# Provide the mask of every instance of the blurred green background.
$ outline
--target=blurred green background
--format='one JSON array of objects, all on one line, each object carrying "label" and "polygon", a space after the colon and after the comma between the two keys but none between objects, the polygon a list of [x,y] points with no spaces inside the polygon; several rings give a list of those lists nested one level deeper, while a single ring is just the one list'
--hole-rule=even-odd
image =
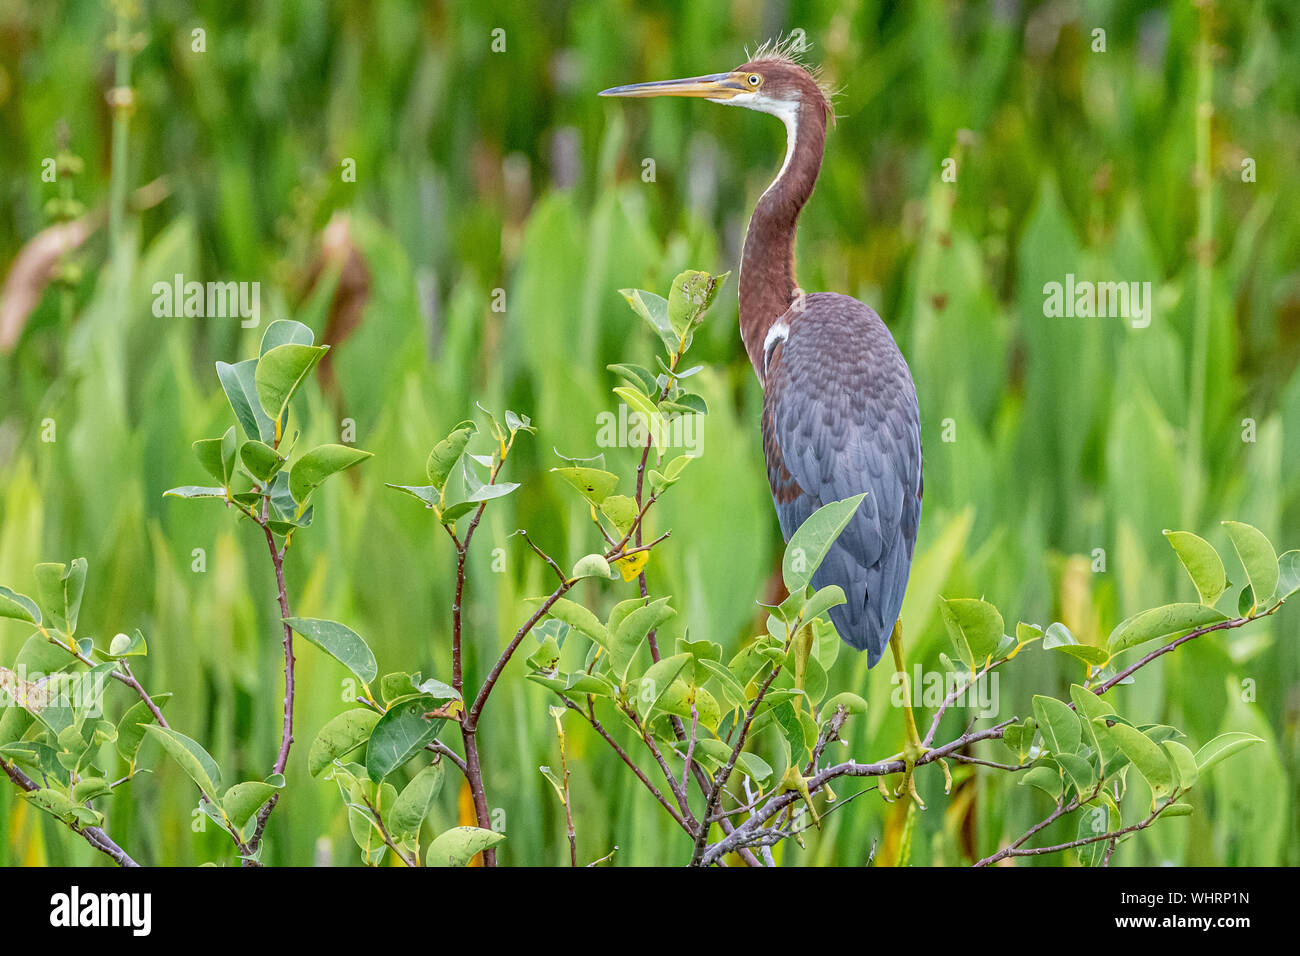
[{"label": "blurred green background", "polygon": [[[1219,519],[1256,524],[1283,550],[1299,543],[1300,386],[1300,9],[1288,0],[1221,3],[680,0],[676,2],[278,2],[252,5],[146,0],[135,21],[134,106],[121,181],[132,190],[166,177],[128,212],[113,260],[104,227],[66,259],[82,272],[45,289],[0,360],[0,582],[31,593],[35,561],[90,559],[82,632],[103,639],[140,626],[150,642],[142,677],[154,692],[173,691],[168,719],[209,748],[232,779],[265,775],[278,745],[281,665],[273,586],[262,537],[212,503],[162,500],[163,489],[201,479],[189,445],[233,423],[212,364],[250,357],[270,319],[296,317],[336,347],[334,389],[311,387],[297,415],[306,441],[337,441],[344,418],[376,458],[327,489],[286,566],[294,614],[344,620],[371,642],[382,666],[448,677],[452,554],[444,535],[417,505],[382,486],[419,481],[429,446],[481,404],[530,413],[540,434],[523,438],[507,475],[524,488],[488,511],[469,565],[467,671],[476,686],[550,574],[511,532],[523,526],[563,564],[594,548],[585,511],[547,470],[563,456],[595,455],[596,413],[612,405],[610,361],[651,362],[656,345],[616,291],[629,285],[662,292],[680,269],[734,270],[749,210],[781,162],[784,130],[774,119],[696,101],[605,102],[594,93],[614,84],[731,69],[765,38],[798,28],[840,94],[821,179],[800,224],[800,285],[854,294],[884,315],[908,359],[921,397],[926,503],[904,618],[911,655],[931,669],[946,646],[936,596],[984,596],[1011,621],[1064,621],[1082,641],[1098,642],[1128,613],[1194,594],[1160,530],[1197,530],[1230,555]],[[1194,748],[1226,728],[1256,732],[1267,743],[1221,767],[1193,794],[1194,816],[1155,827],[1120,847],[1116,864],[1297,864],[1300,696],[1299,612],[1289,609],[1254,627],[1196,640],[1146,670],[1120,703],[1133,718],[1179,725]],[[671,627],[736,648],[762,625],[754,599],[770,597],[780,546],[758,442],[761,394],[738,341],[733,284],[695,341],[709,414],[702,456],[651,523],[675,533],[649,566],[650,587],[681,609]],[[0,25],[0,260],[7,266],[72,195],[94,215],[110,203],[113,8],[105,3],[2,0]],[[519,660],[498,690],[480,732],[491,806],[505,810],[505,863],[567,863],[563,813],[537,767],[558,761],[549,694],[523,679]],[[682,836],[596,737],[568,722],[579,857],[628,865],[684,862]],[[306,776],[306,747],[348,698],[343,669],[304,643],[290,786],[269,830],[269,863],[357,861],[334,786]],[[1047,798],[983,768],[964,768],[949,800],[936,770],[925,771],[912,863],[959,864],[989,853],[1048,812]],[[122,788],[107,805],[110,833],[141,861],[189,864],[231,857],[223,834],[190,832],[196,797],[191,783],[148,742],[154,773]],[[904,809],[866,795],[778,854],[789,865],[893,861]],[[235,319],[155,318],[151,285],[179,273],[187,279],[261,282],[262,328],[243,330]],[[1155,321],[1045,318],[1043,285],[1066,277],[1153,283]],[[103,857],[0,788],[0,863],[102,863]],[[865,761],[897,751],[902,737],[886,671],[842,653],[831,684],[878,702],[853,728],[848,754]],[[1032,692],[1063,693],[1079,672],[1033,649],[1001,675],[1000,716],[1027,713]],[[41,163],[65,145],[86,164],[81,176],[43,183]],[[460,793],[445,787],[435,814],[440,827],[461,822]],[[0,621],[0,660],[10,661],[28,631]],[[583,595],[601,609],[634,592],[620,582]],[[634,452],[611,449],[609,465],[630,474]],[[944,727],[957,733],[974,714],[954,710]],[[940,179],[945,158],[956,159],[956,183]]]}]

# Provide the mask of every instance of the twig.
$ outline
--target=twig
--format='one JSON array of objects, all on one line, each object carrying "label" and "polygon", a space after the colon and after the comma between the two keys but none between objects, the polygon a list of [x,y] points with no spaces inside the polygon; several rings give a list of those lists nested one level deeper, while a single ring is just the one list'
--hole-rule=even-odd
[{"label": "twig", "polygon": [[593,709],[589,712],[585,712],[571,699],[560,693],[561,699],[567,707],[579,713],[609,745],[677,824],[690,833],[692,832],[678,813],[667,800],[663,794],[648,778],[640,768],[604,727],[595,715]]},{"label": "twig", "polygon": [[434,741],[426,745],[425,749],[447,759],[454,764],[462,774],[466,773],[466,766],[465,761],[445,744],[436,738]]},{"label": "twig", "polygon": [[932,743],[941,721],[948,708],[954,703],[957,698],[970,689],[987,674],[1002,663],[1005,659],[992,662],[973,676],[964,686],[951,692],[942,702],[935,715],[925,737],[922,742],[922,747],[928,747]]},{"label": "twig", "polygon": [[[1059,803],[1056,810],[1013,844],[976,863],[974,867],[984,867],[1012,857],[1046,855],[1106,840],[1114,841],[1127,834],[1147,828],[1155,822],[1158,817],[1174,803],[1180,791],[1174,790],[1167,801],[1159,805],[1142,821],[1117,830],[1045,847],[1025,848],[1021,845],[1030,837],[1061,817],[1079,808],[1080,804],[1078,797],[1067,806]],[[1107,851],[1107,862],[1111,851]]]},{"label": "twig", "polygon": [[1196,629],[1171,642],[1156,649],[1122,670],[1092,691],[1100,696],[1155,659],[1175,649],[1186,642],[1211,632],[1238,628],[1253,621],[1272,615],[1283,605],[1285,601],[1278,601],[1268,609],[1258,614],[1232,619]]},{"label": "twig", "polygon": [[[288,604],[283,565],[287,541],[284,548],[277,548],[268,519],[269,497],[264,497],[261,517],[258,522],[264,533],[275,573],[283,634],[285,691],[283,702],[283,719],[281,741],[272,773],[283,774],[286,768],[293,739],[293,716],[295,696],[295,663],[293,630],[287,622],[292,615]],[[250,858],[258,852],[270,816],[279,802],[281,792],[277,791],[258,812],[253,836],[246,846],[245,865],[254,865]]]},{"label": "twig", "polygon": [[780,665],[774,665],[771,672],[747,710],[743,720],[738,738],[732,749],[727,762],[714,776],[711,787],[706,795],[706,805],[700,830],[696,835],[691,862],[692,866],[698,864],[706,843],[708,831],[719,802],[722,787],[730,776],[744,747],[758,708],[781,669]]},{"label": "twig", "polygon": [[[75,833],[83,837],[90,846],[108,856],[121,867],[137,867],[140,865],[99,826],[83,826],[75,822],[62,821]],[[42,789],[15,765],[0,758],[0,766],[15,785],[26,792],[33,792]]]},{"label": "twig", "polygon": [[516,533],[524,538],[529,547],[545,561],[555,573],[561,582],[567,581],[567,577],[556,561],[533,542],[524,529],[520,529]]},{"label": "twig", "polygon": [[370,823],[375,828],[385,843],[407,867],[414,868],[419,866],[418,861],[407,857],[396,844],[384,825],[380,812],[362,792],[360,795],[363,802],[370,813],[371,817]]}]

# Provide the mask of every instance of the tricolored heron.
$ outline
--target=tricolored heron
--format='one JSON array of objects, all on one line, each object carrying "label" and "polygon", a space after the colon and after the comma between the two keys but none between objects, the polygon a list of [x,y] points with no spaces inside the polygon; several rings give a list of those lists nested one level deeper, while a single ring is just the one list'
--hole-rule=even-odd
[{"label": "tricolored heron", "polygon": [[[871,307],[840,293],[803,294],[794,276],[794,242],[798,216],[812,193],[822,163],[828,120],[833,120],[831,98],[816,78],[779,45],[764,45],[753,58],[730,72],[607,89],[601,96],[633,97],[684,96],[765,112],[780,117],[787,130],[787,148],[781,170],[757,203],[744,241],[739,282],[739,322],[742,341],[764,391],[762,433],[769,480],[781,528],[786,540],[820,506],[867,492],[867,496],[813,578],[814,586],[840,585],[848,601],[829,612],[839,635],[854,648],[867,651],[869,668],[878,662],[893,634],[895,663],[903,677],[898,624],[921,512],[922,466],[918,401],[909,369],[889,330]],[[915,796],[909,769],[922,750],[909,706],[905,711],[908,735],[906,787]]]}]

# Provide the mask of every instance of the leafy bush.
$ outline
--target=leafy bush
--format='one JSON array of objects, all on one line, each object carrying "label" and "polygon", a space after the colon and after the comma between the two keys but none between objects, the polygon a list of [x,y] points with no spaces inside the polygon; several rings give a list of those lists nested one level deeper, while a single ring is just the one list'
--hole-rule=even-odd
[{"label": "leafy bush", "polygon": [[[976,864],[1070,850],[1086,865],[1107,863],[1118,842],[1158,821],[1193,812],[1185,798],[1208,768],[1261,739],[1244,731],[1221,734],[1193,753],[1174,726],[1141,723],[1120,713],[1105,695],[1153,661],[1204,634],[1245,626],[1277,612],[1300,587],[1300,551],[1280,555],[1257,528],[1224,522],[1245,574],[1230,613],[1216,608],[1232,590],[1222,559],[1206,540],[1189,532],[1165,532],[1200,598],[1143,611],[1118,624],[1104,644],[1082,643],[1062,624],[1017,624],[1011,635],[998,608],[980,599],[939,599],[952,653],[939,656],[952,681],[918,746],[869,762],[827,760],[847,723],[884,704],[832,686],[828,676],[842,645],[826,613],[845,598],[838,586],[813,590],[810,579],[862,497],[826,504],[787,543],[781,574],[789,597],[767,609],[766,628],[725,661],[722,644],[706,639],[665,640],[658,629],[676,614],[670,595],[650,595],[645,569],[670,530],[650,538],[645,525],[655,506],[689,476],[686,455],[663,461],[667,434],[683,417],[707,415],[707,403],[686,384],[701,368],[683,366],[695,333],[726,277],[690,271],[676,277],[667,299],[638,289],[623,294],[665,348],[655,368],[629,363],[609,366],[622,382],[612,392],[636,414],[639,460],[633,476],[607,470],[602,457],[565,463],[533,478],[571,486],[588,511],[595,549],[565,567],[525,531],[516,532],[557,581],[514,633],[475,691],[467,694],[463,663],[467,558],[486,509],[521,486],[502,477],[517,441],[537,430],[525,414],[483,412],[486,430],[467,419],[434,445],[425,463],[426,484],[389,486],[417,500],[446,534],[456,555],[449,681],[406,670],[384,674],[364,637],[340,622],[293,616],[284,578],[284,559],[295,539],[313,528],[313,495],[331,478],[372,456],[345,444],[324,444],[299,453],[290,413],[295,397],[327,350],[302,323],[277,320],[266,329],[258,357],[216,369],[237,424],[193,447],[214,484],[172,488],[167,496],[215,501],[255,528],[265,542],[280,611],[285,687],[280,745],[267,776],[224,785],[222,769],[202,744],[170,726],[162,710],[171,695],[148,692],[132,669],[149,651],[140,629],[100,642],[76,637],[88,571],[86,559],[36,565],[36,598],[0,587],[0,615],[36,628],[0,680],[8,706],[0,720],[0,764],[24,797],[122,865],[135,862],[106,832],[106,803],[148,769],[138,764],[141,744],[151,736],[198,787],[198,811],[226,832],[243,864],[260,865],[267,821],[282,798],[294,733],[296,637],[301,637],[342,663],[356,679],[355,703],[319,728],[306,756],[309,773],[336,785],[363,862],[377,866],[390,852],[407,865],[466,865],[478,854],[491,866],[507,834],[494,824],[480,750],[480,719],[509,664],[523,649],[528,679],[552,692],[562,770],[540,769],[563,804],[572,865],[579,863],[563,723],[568,712],[589,725],[682,832],[681,860],[704,866],[735,856],[753,865],[775,862],[771,848],[816,826],[866,791],[841,799],[831,786],[840,779],[905,776],[897,790],[876,784],[881,797],[912,796],[909,814],[925,807],[910,781],[914,767],[972,763],[1012,775],[1056,804],[1048,817]],[[1079,675],[1066,696],[1034,695],[1027,713],[935,743],[942,719],[953,703],[1001,668],[1014,667],[1031,644],[1073,660]],[[428,818],[450,764],[467,783],[476,823],[426,835]],[[600,602],[576,599],[581,584],[589,596],[636,580],[638,593],[599,615]],[[109,680],[125,686],[132,697],[115,723],[102,715],[103,690]],[[1028,845],[1047,825],[1077,818],[1076,838],[1056,844]],[[897,699],[913,732],[910,677],[900,668]],[[487,455],[469,450],[481,433],[491,444]],[[450,729],[462,738],[459,752],[441,738]]]}]

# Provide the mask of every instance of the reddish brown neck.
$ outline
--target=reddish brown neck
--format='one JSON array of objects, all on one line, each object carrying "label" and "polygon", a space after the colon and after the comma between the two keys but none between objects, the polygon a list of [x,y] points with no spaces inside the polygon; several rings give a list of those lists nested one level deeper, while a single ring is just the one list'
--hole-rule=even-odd
[{"label": "reddish brown neck", "polygon": [[742,255],[739,295],[739,314],[741,337],[756,372],[762,377],[764,341],[773,323],[786,312],[796,293],[794,270],[794,242],[798,216],[811,194],[822,163],[826,130],[826,116],[821,103],[805,100],[797,111],[795,129],[787,128],[788,137],[793,139],[785,169],[761,197],[749,224]]}]

